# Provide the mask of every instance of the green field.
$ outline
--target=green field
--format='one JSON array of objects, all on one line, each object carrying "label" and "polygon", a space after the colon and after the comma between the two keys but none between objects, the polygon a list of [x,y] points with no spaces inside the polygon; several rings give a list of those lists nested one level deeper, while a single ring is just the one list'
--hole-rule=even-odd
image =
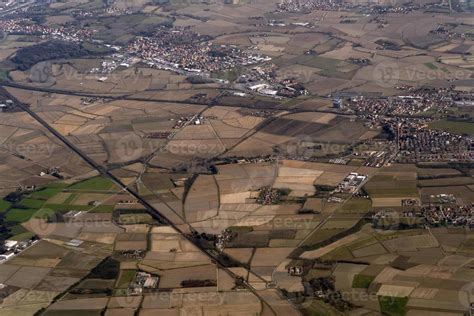
[{"label": "green field", "polygon": [[81,190],[102,191],[106,191],[112,189],[114,185],[111,181],[111,180],[105,178],[99,177],[95,177],[90,179],[76,183],[68,187],[68,189],[73,190]]},{"label": "green field", "polygon": [[341,316],[345,314],[341,312],[340,312],[334,308],[330,305],[319,300],[314,299],[310,302],[305,302],[305,307],[303,311],[303,315],[308,316]]},{"label": "green field", "polygon": [[2,69],[0,69],[0,79],[3,80],[8,80],[8,70]]},{"label": "green field", "polygon": [[12,204],[4,200],[0,199],[0,213],[2,213],[6,211],[11,205]]},{"label": "green field", "polygon": [[21,225],[17,225],[9,228],[11,237],[8,238],[12,240],[16,240],[20,241],[25,240],[30,238],[35,235],[34,234],[27,230],[22,226]]},{"label": "green field", "polygon": [[380,174],[373,177],[364,187],[364,189],[372,198],[377,197],[418,197],[419,195],[416,180],[399,180],[394,177],[390,175],[382,175]]},{"label": "green field", "polygon": [[61,192],[61,188],[57,188],[47,187],[48,188],[39,189],[41,190],[35,192],[31,194],[31,197],[39,199],[48,199],[54,196],[60,192]]},{"label": "green field", "polygon": [[405,315],[407,311],[406,306],[406,305],[408,301],[408,297],[396,297],[380,296],[379,299],[380,308],[382,313],[386,315],[395,316],[400,316]]},{"label": "green field", "polygon": [[368,276],[360,274],[358,274],[354,276],[354,277],[352,285],[352,288],[363,288],[367,289],[368,288],[375,278],[372,276]]},{"label": "green field", "polygon": [[16,222],[20,223],[28,221],[38,210],[36,209],[23,209],[13,208],[8,211],[5,217],[6,221]]},{"label": "green field", "polygon": [[96,206],[84,205],[76,205],[56,204],[46,204],[45,207],[52,210],[61,212],[65,212],[73,210],[78,211],[89,211],[89,210],[94,213],[108,213],[113,211],[114,207],[113,205],[100,205]]},{"label": "green field", "polygon": [[336,211],[336,213],[341,214],[366,214],[370,209],[371,205],[371,201],[370,199],[360,198],[351,198],[350,200],[345,203],[344,203],[342,207]]},{"label": "green field", "polygon": [[451,121],[444,119],[446,120],[441,120],[430,123],[429,126],[430,128],[438,130],[441,130],[457,134],[474,136],[474,122],[465,122]]},{"label": "green field", "polygon": [[355,257],[353,257],[351,252],[345,247],[340,247],[335,249],[321,257],[321,259],[325,261],[346,260],[351,260]]},{"label": "green field", "polygon": [[145,213],[134,213],[130,214],[121,214],[120,217],[120,223],[125,224],[134,224],[147,223],[151,223],[153,222],[153,218],[149,214]]},{"label": "green field", "polygon": [[121,275],[119,280],[117,283],[117,288],[127,288],[131,281],[132,282],[134,280],[136,273],[136,271],[134,270],[123,270],[121,273]]},{"label": "green field", "polygon": [[425,63],[424,65],[428,68],[432,70],[434,70],[438,69],[438,67],[432,63]]},{"label": "green field", "polygon": [[78,194],[79,193],[71,193],[64,202],[63,204],[69,205],[70,204],[77,198]]},{"label": "green field", "polygon": [[37,209],[41,209],[45,202],[44,200],[40,200],[28,198],[27,198],[20,201],[19,205],[26,208]]},{"label": "green field", "polygon": [[97,53],[106,53],[110,51],[110,49],[104,46],[102,46],[87,42],[86,42],[82,44],[83,47],[89,51]]}]

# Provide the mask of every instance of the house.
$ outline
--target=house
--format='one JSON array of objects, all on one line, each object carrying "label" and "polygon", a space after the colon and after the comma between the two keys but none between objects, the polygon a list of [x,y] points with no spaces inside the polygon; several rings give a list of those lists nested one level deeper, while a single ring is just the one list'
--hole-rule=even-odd
[{"label": "house", "polygon": [[13,256],[14,258],[15,253],[12,251],[10,251],[0,255],[0,262],[2,262],[12,258]]},{"label": "house", "polygon": [[18,245],[18,241],[10,240],[6,240],[4,243],[5,248],[9,250],[17,246]]}]

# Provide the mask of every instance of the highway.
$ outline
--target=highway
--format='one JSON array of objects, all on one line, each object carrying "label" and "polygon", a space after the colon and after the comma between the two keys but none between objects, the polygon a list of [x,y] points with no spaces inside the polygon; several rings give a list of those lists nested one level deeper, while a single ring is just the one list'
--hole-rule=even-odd
[{"label": "highway", "polygon": [[[162,224],[170,226],[181,235],[181,236],[194,245],[203,253],[215,264],[224,271],[236,281],[239,277],[223,264],[215,254],[205,249],[193,238],[184,232],[171,221],[160,213],[154,206],[149,203],[138,194],[128,187],[119,179],[102,166],[98,164],[92,159],[85,154],[65,137],[61,134],[48,123],[26,105],[21,102],[2,87],[0,89],[0,94],[4,95],[7,98],[13,100],[18,107],[27,113],[65,145],[67,147],[78,155],[94,169],[98,171],[101,175],[110,179],[118,186],[135,198],[145,207],[148,213]],[[270,304],[263,299],[260,295],[247,281],[242,282],[246,289],[250,291],[277,316],[277,314]]]},{"label": "highway", "polygon": [[[193,105],[212,106],[214,105],[230,107],[236,107],[236,104],[228,104],[220,102],[217,104],[213,104],[204,102],[200,102],[181,100],[159,99],[155,99],[132,96],[123,93],[120,95],[103,94],[82,92],[67,90],[38,87],[20,84],[5,80],[0,80],[0,86],[4,87],[8,87],[31,91],[49,93],[73,96],[81,97],[100,98],[112,100],[123,100],[147,102],[162,103],[169,103],[187,105]],[[352,114],[340,113],[328,110],[314,109],[297,109],[284,106],[278,106],[270,108],[268,106],[246,105],[239,105],[239,107],[257,110],[283,110],[291,112],[296,112],[300,111],[309,112],[332,113],[344,116],[353,116]]]}]

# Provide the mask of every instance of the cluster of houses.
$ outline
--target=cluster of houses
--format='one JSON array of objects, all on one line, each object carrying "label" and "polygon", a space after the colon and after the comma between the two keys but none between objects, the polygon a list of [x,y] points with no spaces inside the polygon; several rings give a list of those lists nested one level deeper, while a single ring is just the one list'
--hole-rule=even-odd
[{"label": "cluster of houses", "polygon": [[367,175],[362,175],[355,172],[351,172],[337,187],[335,191],[337,193],[341,192],[344,193],[349,193],[353,194],[357,192],[368,178]]},{"label": "cluster of houses", "polygon": [[159,277],[158,276],[154,276],[148,273],[140,271],[136,275],[134,280],[129,286],[127,291],[129,295],[140,295],[142,294],[144,289],[153,289],[157,287],[159,281]]},{"label": "cluster of houses", "polygon": [[16,255],[30,246],[34,244],[39,241],[36,237],[32,237],[32,238],[27,240],[21,241],[9,240],[5,240],[3,246],[3,252],[0,256],[0,264],[12,258]]}]

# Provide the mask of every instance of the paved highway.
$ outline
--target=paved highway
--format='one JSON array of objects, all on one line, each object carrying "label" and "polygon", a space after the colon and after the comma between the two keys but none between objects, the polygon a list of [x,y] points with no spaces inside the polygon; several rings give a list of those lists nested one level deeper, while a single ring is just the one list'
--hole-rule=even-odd
[{"label": "paved highway", "polygon": [[[119,179],[107,170],[85,154],[65,137],[61,134],[48,123],[26,105],[22,103],[2,87],[0,90],[0,94],[3,94],[7,98],[13,100],[17,106],[26,112],[58,139],[66,146],[77,154],[93,168],[98,171],[101,175],[110,179],[118,186],[142,203],[150,214],[162,224],[170,226],[182,236],[198,248],[203,253],[215,264],[231,276],[235,281],[239,277],[225,266],[214,253],[210,252],[202,247],[194,238],[184,232],[167,218],[160,213],[154,206],[150,204],[138,194],[129,188]],[[242,284],[256,296],[276,315],[277,315],[275,311],[270,304],[268,304],[252,286],[246,282]]]}]

